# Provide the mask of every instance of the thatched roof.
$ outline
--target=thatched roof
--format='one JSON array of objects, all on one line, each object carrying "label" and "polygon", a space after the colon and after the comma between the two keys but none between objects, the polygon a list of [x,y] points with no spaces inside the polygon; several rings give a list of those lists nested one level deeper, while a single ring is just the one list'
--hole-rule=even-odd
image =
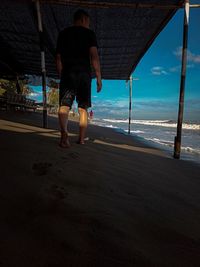
[{"label": "thatched roof", "polygon": [[[57,77],[55,66],[55,49],[57,37],[60,30],[67,26],[71,25],[74,11],[78,8],[83,7],[88,11],[92,18],[92,28],[97,33],[102,72],[103,79],[128,79],[131,73],[136,67],[138,63],[156,37],[175,13],[178,8],[182,7],[183,1],[177,0],[165,0],[161,1],[155,0],[146,0],[140,1],[130,0],[118,1],[120,0],[108,1],[109,0],[100,1],[52,0],[41,0],[41,8],[43,19],[45,49],[46,53],[46,64],[47,76],[52,77]],[[41,71],[40,54],[40,50],[35,2],[28,0],[1,0],[0,9],[0,75],[8,75],[16,72],[20,73],[40,75]]]}]

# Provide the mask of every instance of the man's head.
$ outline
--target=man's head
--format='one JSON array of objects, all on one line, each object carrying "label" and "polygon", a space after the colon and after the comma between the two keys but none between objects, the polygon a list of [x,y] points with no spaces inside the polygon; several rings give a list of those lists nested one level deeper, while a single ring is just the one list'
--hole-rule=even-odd
[{"label": "man's head", "polygon": [[81,9],[77,10],[74,14],[74,25],[82,26],[86,28],[89,28],[90,24],[90,19],[89,14],[84,10]]}]

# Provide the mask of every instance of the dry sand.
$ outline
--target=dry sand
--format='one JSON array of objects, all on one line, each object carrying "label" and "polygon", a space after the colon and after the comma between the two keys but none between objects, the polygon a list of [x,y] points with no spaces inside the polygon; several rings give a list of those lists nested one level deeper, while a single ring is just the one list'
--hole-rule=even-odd
[{"label": "dry sand", "polygon": [[96,267],[119,266],[148,266],[187,267],[200,266],[200,167],[190,162],[170,158],[157,149],[149,147],[135,139],[106,128],[90,125],[87,134],[90,138],[84,146],[76,144],[78,127],[76,122],[69,122],[71,145],[71,149],[62,149],[58,147],[59,136],[57,118],[49,118],[49,129],[42,129],[42,115],[35,113],[12,113],[0,112],[0,131],[1,174],[0,183],[0,267],[45,267],[92,266]]}]

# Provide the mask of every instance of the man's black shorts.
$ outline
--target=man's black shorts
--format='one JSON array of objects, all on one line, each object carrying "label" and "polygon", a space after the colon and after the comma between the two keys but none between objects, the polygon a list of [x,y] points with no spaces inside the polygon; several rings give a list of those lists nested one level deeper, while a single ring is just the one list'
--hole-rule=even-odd
[{"label": "man's black shorts", "polygon": [[91,107],[91,77],[90,73],[86,72],[80,72],[75,71],[77,72],[69,72],[65,74],[62,75],[60,83],[60,89],[59,102],[60,106],[67,106],[71,108],[72,105],[75,98],[78,104],[78,107],[86,109],[90,107]]}]

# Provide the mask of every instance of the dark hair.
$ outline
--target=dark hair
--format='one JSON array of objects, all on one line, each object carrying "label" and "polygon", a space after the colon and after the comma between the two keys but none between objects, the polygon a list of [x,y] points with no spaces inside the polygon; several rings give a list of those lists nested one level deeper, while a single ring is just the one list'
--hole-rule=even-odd
[{"label": "dark hair", "polygon": [[89,18],[89,14],[84,10],[82,9],[78,9],[74,14],[74,21],[77,21],[83,19],[85,17]]}]

